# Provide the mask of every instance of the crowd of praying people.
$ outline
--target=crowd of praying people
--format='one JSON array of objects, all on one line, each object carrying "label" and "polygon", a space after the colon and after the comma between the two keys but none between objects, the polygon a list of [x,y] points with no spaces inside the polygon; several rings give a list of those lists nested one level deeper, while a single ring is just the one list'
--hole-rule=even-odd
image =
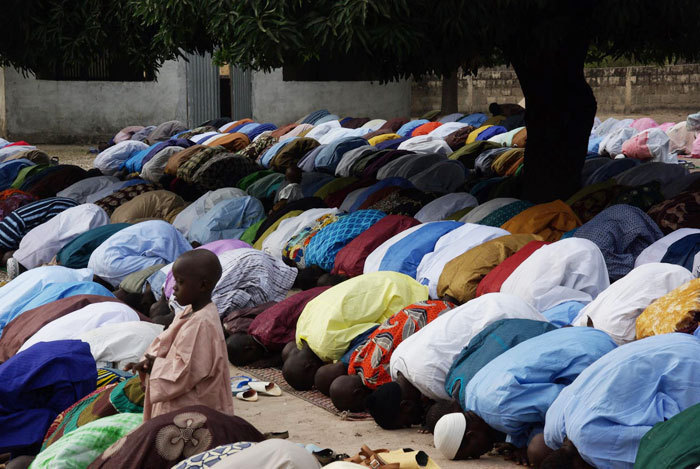
[{"label": "crowd of praying people", "polygon": [[678,157],[700,157],[700,112],[681,122],[658,124],[650,118],[594,120],[579,190],[568,199],[536,204],[519,198],[527,139],[523,106],[493,103],[487,113],[441,115],[435,111],[416,119],[344,118],[319,109],[288,125],[218,118],[191,129],[179,121],[124,128],[102,147],[91,170],[64,164],[29,143],[0,140],[0,254],[10,280],[0,290],[0,464],[8,468],[273,468],[438,467],[423,451],[363,451],[346,461],[324,460],[322,448],[268,436],[234,413],[236,397],[229,368],[267,362],[280,368],[286,384],[297,390],[325,393],[340,412],[368,413],[383,430],[414,427],[433,434],[435,449],[447,459],[476,459],[490,452],[537,468],[688,468],[700,465],[700,447],[694,430],[700,426],[700,176]]}]

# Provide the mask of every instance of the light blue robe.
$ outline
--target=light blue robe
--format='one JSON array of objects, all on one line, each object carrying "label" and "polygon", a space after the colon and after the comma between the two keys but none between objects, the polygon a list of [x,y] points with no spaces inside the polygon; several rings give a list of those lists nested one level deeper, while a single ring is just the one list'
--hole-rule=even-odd
[{"label": "light blue robe", "polygon": [[572,441],[585,461],[599,469],[614,468],[632,469],[640,441],[655,423],[663,421],[700,402],[700,339],[687,334],[673,333],[650,337],[623,345],[611,352],[583,371],[573,383],[563,390],[547,411],[544,435],[546,444],[552,448],[559,448],[567,437]]},{"label": "light blue robe", "polygon": [[174,261],[182,254],[192,249],[185,237],[170,224],[161,220],[151,220],[138,223],[123,229],[111,236],[93,251],[88,262],[88,266],[97,275],[115,287],[129,274],[139,271],[157,264],[167,264]]},{"label": "light blue robe", "polygon": [[256,198],[251,196],[247,196],[222,201],[218,203],[210,210],[192,223],[188,236],[188,240],[202,244],[223,239],[237,239],[252,225],[264,218],[265,214],[262,203]]},{"label": "light blue robe", "polygon": [[447,233],[464,225],[463,223],[454,221],[441,221],[427,224],[414,232],[405,237],[390,247],[382,259],[378,270],[383,271],[391,271],[400,272],[415,278],[417,273],[417,268],[421,261],[423,256],[433,251],[438,240]]},{"label": "light blue robe", "polygon": [[94,274],[88,269],[71,269],[60,266],[42,266],[23,273],[0,289],[0,334],[8,323],[22,311],[26,304],[39,294],[50,284],[63,282],[86,281],[91,280]]},{"label": "light blue robe", "polygon": [[605,332],[592,328],[577,327],[553,330],[527,340],[502,353],[477,372],[467,384],[462,405],[464,409],[474,411],[491,427],[508,435],[508,441],[519,447],[524,447],[533,435],[540,432],[545,422],[545,414],[552,403],[566,386],[573,382],[579,374],[595,361],[615,348],[616,344]]}]

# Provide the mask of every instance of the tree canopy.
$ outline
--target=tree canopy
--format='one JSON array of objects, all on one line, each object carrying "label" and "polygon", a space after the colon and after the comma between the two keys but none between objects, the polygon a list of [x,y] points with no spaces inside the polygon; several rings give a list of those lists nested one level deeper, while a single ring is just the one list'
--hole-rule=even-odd
[{"label": "tree canopy", "polygon": [[159,30],[158,26],[146,26],[136,15],[136,4],[127,0],[79,0],[68,2],[57,0],[5,0],[3,4],[3,24],[0,30],[0,66],[10,66],[25,72],[39,73],[52,70],[59,66],[82,68],[106,61],[117,66],[139,70],[153,76],[164,61],[178,56],[180,51],[167,49],[160,43],[152,40]]}]

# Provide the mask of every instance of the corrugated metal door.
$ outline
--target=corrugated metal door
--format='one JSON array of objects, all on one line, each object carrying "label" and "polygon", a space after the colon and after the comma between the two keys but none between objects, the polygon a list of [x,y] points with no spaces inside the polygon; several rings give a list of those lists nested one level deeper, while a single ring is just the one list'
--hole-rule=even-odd
[{"label": "corrugated metal door", "polygon": [[237,67],[231,67],[231,81],[232,119],[236,120],[246,118],[252,118],[252,75],[250,70],[244,70]]},{"label": "corrugated metal door", "polygon": [[187,87],[187,111],[188,120],[187,124],[192,128],[208,120],[220,117],[220,100],[219,77],[219,69],[212,61],[211,54],[207,53],[204,56],[187,54],[188,61],[186,65]]}]

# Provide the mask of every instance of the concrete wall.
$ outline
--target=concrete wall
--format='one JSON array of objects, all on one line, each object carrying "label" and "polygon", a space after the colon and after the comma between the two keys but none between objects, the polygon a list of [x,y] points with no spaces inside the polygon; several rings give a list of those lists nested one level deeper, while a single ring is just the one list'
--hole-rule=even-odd
[{"label": "concrete wall", "polygon": [[295,121],[301,117],[315,110],[325,109],[342,117],[355,117],[388,118],[409,115],[411,108],[411,85],[409,81],[394,82],[382,85],[377,82],[283,82],[282,71],[278,69],[270,73],[252,73],[252,99],[253,119],[262,122],[272,122],[280,125]]},{"label": "concrete wall", "polygon": [[[586,69],[586,77],[596,96],[599,114],[634,114],[672,110],[695,112],[700,99],[700,64],[691,64],[659,67],[648,66],[642,67],[627,67],[593,68]],[[500,67],[491,69],[480,70],[476,77],[463,77],[459,83],[459,110],[466,113],[486,110],[490,102],[519,102],[523,97],[517,77],[511,68]],[[441,82],[435,78],[413,83],[412,92],[412,115],[420,115],[430,110],[439,109],[441,96]]]},{"label": "concrete wall", "polygon": [[[175,119],[187,122],[187,92],[185,63],[181,61],[165,62],[158,74],[158,81],[147,82],[71,81],[38,80],[33,77],[28,78],[13,69],[4,68],[4,86],[0,83],[0,132],[9,139],[16,140],[23,139],[33,143],[56,143],[108,139],[124,126],[156,124]],[[2,92],[4,90],[5,101],[3,107]]]}]

